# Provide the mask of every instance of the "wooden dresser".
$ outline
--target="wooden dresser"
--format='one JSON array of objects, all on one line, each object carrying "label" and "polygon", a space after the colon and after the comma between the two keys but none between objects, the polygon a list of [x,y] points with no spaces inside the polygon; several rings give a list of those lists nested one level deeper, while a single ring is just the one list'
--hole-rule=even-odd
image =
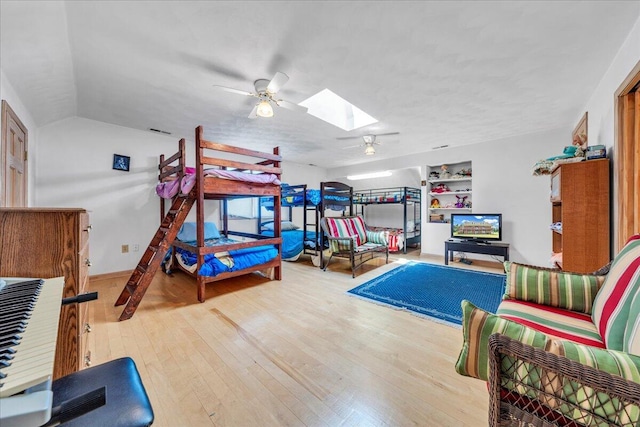
[{"label": "wooden dresser", "polygon": [[[0,208],[0,277],[29,277],[48,278],[64,276],[65,282],[63,298],[71,297],[88,291],[89,245],[89,232],[91,228],[87,211],[83,209],[61,208]],[[57,342],[54,370],[54,378],[58,378],[78,370],[90,364],[90,355],[86,348],[90,327],[86,320],[87,316],[88,303],[79,304],[75,303],[62,306]]]}]

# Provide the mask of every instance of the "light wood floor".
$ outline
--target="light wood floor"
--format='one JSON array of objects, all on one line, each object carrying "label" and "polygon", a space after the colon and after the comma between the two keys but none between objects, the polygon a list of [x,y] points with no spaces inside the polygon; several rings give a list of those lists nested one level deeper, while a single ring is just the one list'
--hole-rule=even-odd
[{"label": "light wood floor", "polygon": [[197,303],[194,280],[180,272],[170,276],[158,272],[133,318],[123,322],[116,321],[122,308],[113,306],[127,278],[92,279],[90,287],[99,293],[99,300],[89,303],[89,317],[93,327],[89,344],[94,364],[129,355],[136,361],[154,409],[157,426],[435,426],[486,426],[488,397],[485,383],[457,375],[453,369],[462,341],[462,330],[345,295],[346,291],[392,268],[402,258],[434,262],[427,257],[394,255],[389,264],[370,262],[354,280],[345,261],[334,261],[327,272],[314,268],[308,258],[292,263],[283,263],[283,281],[270,281],[254,274],[207,285],[206,303]]}]

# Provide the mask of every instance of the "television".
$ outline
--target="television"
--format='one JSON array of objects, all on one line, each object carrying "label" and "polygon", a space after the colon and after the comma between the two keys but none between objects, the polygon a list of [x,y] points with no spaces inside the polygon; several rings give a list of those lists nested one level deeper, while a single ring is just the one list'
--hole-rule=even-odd
[{"label": "television", "polygon": [[465,214],[451,214],[451,238],[458,239],[489,243],[493,241],[502,241],[502,214],[493,214],[467,213]]}]

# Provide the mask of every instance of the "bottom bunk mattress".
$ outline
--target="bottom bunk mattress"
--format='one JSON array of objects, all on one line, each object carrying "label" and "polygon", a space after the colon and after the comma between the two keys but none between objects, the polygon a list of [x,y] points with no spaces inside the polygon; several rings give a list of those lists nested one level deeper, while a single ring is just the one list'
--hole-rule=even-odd
[{"label": "bottom bunk mattress", "polygon": [[[272,245],[251,247],[205,255],[205,261],[198,272],[199,275],[213,277],[223,273],[237,271],[268,262],[272,260],[278,256],[278,250]],[[197,255],[181,248],[175,247],[176,252],[176,256],[181,265],[189,271],[195,273],[197,261]],[[239,241],[223,237],[213,239],[209,239],[205,240],[205,246],[211,247],[239,243]],[[184,242],[190,244],[195,245],[195,242]]]},{"label": "bottom bunk mattress", "polygon": [[[281,231],[282,245],[282,259],[285,261],[296,261],[303,252],[305,247],[315,249],[317,240],[315,232],[309,231],[306,232],[306,240],[305,238],[304,231],[299,229],[293,230],[285,230]],[[273,231],[268,230],[262,232],[262,235],[272,237],[273,235]]]}]

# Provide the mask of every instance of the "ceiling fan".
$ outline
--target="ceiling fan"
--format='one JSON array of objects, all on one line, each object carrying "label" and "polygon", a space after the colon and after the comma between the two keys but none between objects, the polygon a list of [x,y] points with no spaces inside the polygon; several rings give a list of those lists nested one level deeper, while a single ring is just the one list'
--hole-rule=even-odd
[{"label": "ceiling fan", "polygon": [[281,72],[276,72],[274,76],[271,80],[263,79],[259,79],[254,82],[255,92],[250,92],[217,85],[214,85],[213,87],[224,91],[257,98],[258,102],[248,116],[251,120],[257,117],[273,117],[273,109],[272,104],[292,110],[306,113],[308,109],[294,103],[277,98],[276,95],[281,88],[288,81],[289,77],[285,74]]},{"label": "ceiling fan", "polygon": [[374,134],[368,134],[360,136],[342,137],[335,138],[338,140],[362,139],[363,143],[358,145],[342,147],[344,149],[359,147],[366,147],[364,153],[367,155],[375,155],[375,150],[374,145],[381,145],[381,142],[377,141],[375,137],[382,136],[398,135],[400,132],[390,132],[392,133]]}]

